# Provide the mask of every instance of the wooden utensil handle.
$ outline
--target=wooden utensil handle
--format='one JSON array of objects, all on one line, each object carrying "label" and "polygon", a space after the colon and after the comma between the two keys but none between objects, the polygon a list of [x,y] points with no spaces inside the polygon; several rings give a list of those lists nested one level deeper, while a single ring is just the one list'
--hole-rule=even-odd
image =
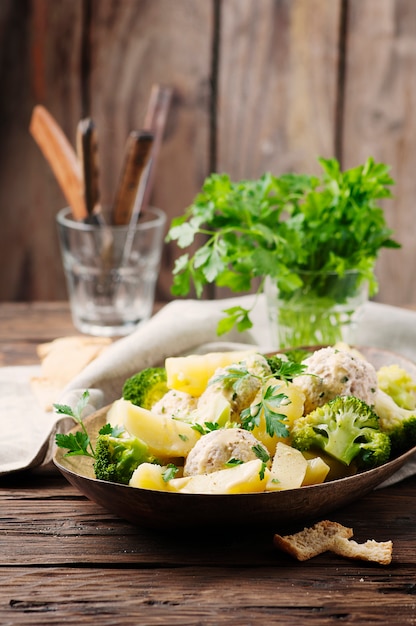
[{"label": "wooden utensil handle", "polygon": [[80,162],[86,208],[89,216],[93,214],[94,210],[99,212],[99,180],[98,157],[98,145],[96,128],[92,118],[84,118],[78,123],[77,132],[77,147],[78,157]]},{"label": "wooden utensil handle", "polygon": [[123,167],[114,205],[113,218],[114,225],[124,225],[129,224],[133,210],[140,180],[148,162],[152,147],[154,138],[153,133],[146,131],[132,131],[128,137]]},{"label": "wooden utensil handle", "polygon": [[76,154],[59,125],[43,105],[36,105],[32,113],[29,130],[49,164],[72,210],[73,217],[78,220],[87,218],[87,212],[83,195],[83,185],[79,163]]}]

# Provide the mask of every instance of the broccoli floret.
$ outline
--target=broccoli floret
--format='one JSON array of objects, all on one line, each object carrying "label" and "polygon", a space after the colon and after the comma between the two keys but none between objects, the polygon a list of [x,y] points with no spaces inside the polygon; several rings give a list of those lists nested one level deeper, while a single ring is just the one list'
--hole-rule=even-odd
[{"label": "broccoli floret", "polygon": [[391,442],[392,454],[397,455],[407,450],[416,445],[416,410],[412,411],[401,407],[395,402],[393,398],[382,390],[378,389],[375,399],[374,410],[379,417],[380,425],[381,430],[389,435]]},{"label": "broccoli floret", "polygon": [[378,383],[379,388],[393,398],[397,405],[405,409],[412,410],[416,410],[416,383],[408,372],[396,364],[393,364],[388,366],[384,366],[379,369],[377,373]]},{"label": "broccoli floret", "polygon": [[97,479],[119,483],[128,484],[131,477],[134,471],[141,463],[147,462],[156,463],[155,458],[149,454],[147,445],[137,437],[127,436],[116,436],[112,434],[99,434],[95,448],[95,454],[94,471]]},{"label": "broccoli floret", "polygon": [[291,431],[292,446],[302,451],[319,448],[348,467],[353,461],[357,469],[367,469],[380,465],[389,459],[391,446],[389,436],[380,430],[379,418],[369,406],[361,400],[352,396],[338,396],[332,400],[295,421]]},{"label": "broccoli floret", "polygon": [[159,367],[154,367],[142,370],[126,380],[123,386],[122,393],[123,398],[138,406],[140,406],[148,410],[168,392],[167,381],[167,376],[165,368]]}]

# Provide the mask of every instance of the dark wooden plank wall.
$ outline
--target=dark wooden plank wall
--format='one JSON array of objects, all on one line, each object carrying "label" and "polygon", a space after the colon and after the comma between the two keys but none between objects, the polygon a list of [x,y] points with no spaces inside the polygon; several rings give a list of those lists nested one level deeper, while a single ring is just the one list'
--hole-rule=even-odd
[{"label": "dark wooden plank wall", "polygon": [[[416,103],[416,2],[409,0],[61,0],[4,0],[0,1],[0,300],[55,300],[67,297],[53,218],[65,201],[48,167],[27,129],[33,105],[41,102],[53,113],[73,143],[78,119],[91,114],[99,128],[102,195],[106,202],[113,197],[128,131],[141,127],[151,86],[155,82],[169,83],[176,89],[159,162],[152,202],[165,210],[170,217],[180,214],[198,191],[205,176],[214,170],[227,172],[234,178],[259,176],[267,170],[277,174],[287,171],[317,172],[317,156],[337,156],[345,168],[359,164],[370,155],[391,165],[396,184],[394,200],[385,204],[387,218],[403,245],[402,251],[384,251],[378,264],[379,301],[400,305],[416,303],[416,248],[413,243],[416,215],[416,153],[413,149]],[[166,245],[157,297],[170,299],[171,272],[176,250]]]}]

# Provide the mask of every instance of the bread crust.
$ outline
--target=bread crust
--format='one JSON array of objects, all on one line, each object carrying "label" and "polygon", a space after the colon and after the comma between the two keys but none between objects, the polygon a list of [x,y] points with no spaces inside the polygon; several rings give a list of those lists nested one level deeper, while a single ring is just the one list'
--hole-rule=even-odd
[{"label": "bread crust", "polygon": [[391,541],[381,542],[370,540],[360,544],[350,538],[353,536],[353,529],[328,520],[323,520],[294,534],[288,535],[275,534],[273,541],[275,547],[289,554],[300,561],[305,561],[318,555],[328,551],[347,558],[375,562],[382,565],[391,564],[393,545]]}]

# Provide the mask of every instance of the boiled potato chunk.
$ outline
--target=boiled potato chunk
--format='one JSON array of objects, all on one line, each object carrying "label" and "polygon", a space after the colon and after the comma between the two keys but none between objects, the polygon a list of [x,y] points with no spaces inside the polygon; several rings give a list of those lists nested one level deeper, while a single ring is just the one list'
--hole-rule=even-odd
[{"label": "boiled potato chunk", "polygon": [[320,457],[318,456],[313,458],[307,459],[307,466],[305,476],[303,481],[302,486],[310,485],[319,484],[324,482],[329,472],[330,468],[329,465]]},{"label": "boiled potato chunk", "polygon": [[252,349],[245,351],[215,352],[199,355],[190,355],[183,357],[168,357],[165,361],[165,367],[167,375],[167,385],[170,389],[174,389],[188,393],[193,396],[199,397],[207,387],[208,380],[212,377],[216,370],[238,362],[243,360],[256,351]]},{"label": "boiled potato chunk", "polygon": [[330,481],[353,475],[356,473],[356,469],[353,463],[349,466],[347,466],[323,451],[319,449],[310,449],[302,452],[307,461],[313,459],[319,456],[329,469],[325,480]]},{"label": "boiled potato chunk", "polygon": [[186,457],[201,435],[187,423],[165,415],[159,415],[141,407],[134,405],[130,402],[120,398],[114,404],[112,411],[111,419],[117,418],[117,424],[124,427],[130,434],[139,438],[147,444],[150,453],[159,458]]},{"label": "boiled potato chunk", "polygon": [[206,423],[215,423],[222,427],[224,427],[230,419],[231,413],[231,405],[230,403],[221,392],[212,395],[209,402],[197,406],[184,420],[190,423],[198,424],[202,426]]},{"label": "boiled potato chunk", "polygon": [[276,446],[276,451],[273,460],[270,472],[270,477],[267,483],[267,491],[277,491],[297,488],[301,487],[304,480],[308,464],[307,461],[301,452],[282,442],[278,442]]},{"label": "boiled potato chunk", "polygon": [[[291,383],[275,379],[270,379],[268,386],[272,385],[278,387],[276,393],[286,395],[288,399],[283,401],[277,411],[286,416],[285,424],[289,430],[295,420],[302,416],[304,407],[304,401],[305,397],[303,391],[299,388]],[[270,455],[273,456],[275,452],[277,442],[286,440],[275,436],[271,437],[267,432],[266,427],[266,422],[263,410],[260,416],[259,425],[254,427],[252,433],[267,449]],[[260,401],[260,397],[257,397],[252,404],[254,405]]]},{"label": "boiled potato chunk", "polygon": [[168,487],[167,483],[163,478],[163,474],[166,468],[159,465],[148,463],[142,463],[132,474],[129,484],[131,487],[154,490],[161,491],[168,491]]},{"label": "boiled potato chunk", "polygon": [[207,494],[232,494],[245,493],[264,492],[270,476],[270,471],[265,467],[260,459],[256,459],[227,469],[220,470],[207,474],[203,474],[180,478],[175,478],[169,481],[169,490],[182,493]]},{"label": "boiled potato chunk", "polygon": [[119,426],[124,428],[124,418],[126,410],[125,409],[125,401],[121,399],[114,402],[113,403],[107,413],[106,417],[106,421],[113,427]]}]

